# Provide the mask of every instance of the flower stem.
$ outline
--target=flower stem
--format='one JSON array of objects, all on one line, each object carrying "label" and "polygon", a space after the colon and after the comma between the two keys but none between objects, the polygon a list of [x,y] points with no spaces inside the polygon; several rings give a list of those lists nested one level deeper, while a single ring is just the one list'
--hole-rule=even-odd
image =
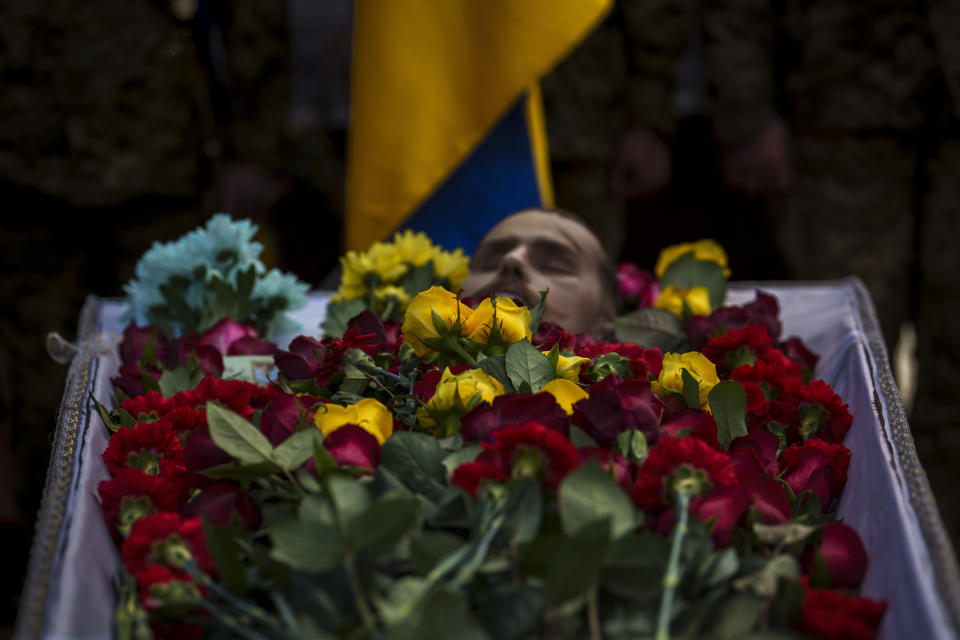
[{"label": "flower stem", "polygon": [[688,529],[688,509],[691,495],[689,487],[678,488],[676,495],[676,509],[678,520],[674,530],[670,555],[666,572],[663,579],[663,594],[657,622],[656,640],[670,640],[670,624],[675,593],[680,580],[680,555],[683,541]]},{"label": "flower stem", "polygon": [[598,588],[596,580],[592,585],[588,593],[587,611],[588,615],[588,622],[590,634],[590,640],[602,640],[602,635],[599,618],[598,597]]}]

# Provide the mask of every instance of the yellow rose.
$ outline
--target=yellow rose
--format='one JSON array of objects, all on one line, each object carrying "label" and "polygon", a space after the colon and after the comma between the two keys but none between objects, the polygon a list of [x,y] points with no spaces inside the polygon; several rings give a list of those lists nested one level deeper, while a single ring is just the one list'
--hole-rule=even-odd
[{"label": "yellow rose", "polygon": [[487,342],[496,314],[496,319],[502,339],[506,343],[515,343],[525,338],[529,340],[532,336],[530,325],[532,319],[529,310],[525,307],[519,306],[510,299],[505,297],[497,297],[495,313],[493,303],[490,298],[484,299],[464,322],[463,332],[469,339],[483,343]]},{"label": "yellow rose", "polygon": [[456,295],[441,287],[434,286],[426,291],[420,293],[411,301],[406,310],[402,326],[405,342],[411,345],[418,356],[424,356],[433,351],[421,340],[441,337],[434,323],[433,318],[434,311],[441,317],[448,328],[452,327],[459,320],[463,323],[471,314],[470,308],[460,302]]},{"label": "yellow rose", "polygon": [[482,402],[491,403],[495,397],[501,395],[506,391],[499,381],[480,369],[470,369],[454,376],[448,367],[444,371],[433,396],[428,403],[429,408],[439,410],[453,410],[465,413]]},{"label": "yellow rose", "polygon": [[721,245],[712,239],[705,239],[690,243],[681,243],[664,248],[659,254],[655,268],[656,278],[662,278],[670,265],[683,256],[692,252],[697,260],[713,262],[719,265],[723,270],[724,276],[729,278],[730,272],[728,267],[727,256]]},{"label": "yellow rose", "polygon": [[[558,353],[558,361],[556,367],[556,375],[561,378],[574,382],[578,381],[581,368],[586,363],[591,362],[588,358],[573,356],[568,357]],[[549,357],[551,351],[542,351],[545,356]]]},{"label": "yellow rose", "polygon": [[352,424],[359,426],[376,437],[381,445],[393,433],[393,416],[385,406],[375,399],[371,398],[364,398],[354,405],[343,406],[332,404],[319,404],[313,421],[325,436],[345,425]]},{"label": "yellow rose", "polygon": [[651,382],[651,389],[660,396],[671,391],[679,393],[683,393],[683,378],[682,371],[686,370],[698,384],[700,408],[708,410],[708,397],[710,392],[719,381],[714,363],[699,352],[692,351],[682,354],[669,352],[664,355],[662,369],[657,381]]},{"label": "yellow rose", "polygon": [[684,314],[684,302],[693,315],[709,315],[713,309],[710,304],[708,288],[701,286],[697,286],[690,289],[681,289],[673,285],[669,285],[663,289],[655,302],[654,307],[668,311],[682,318]]},{"label": "yellow rose", "polygon": [[569,416],[573,414],[573,405],[580,400],[590,396],[581,386],[567,379],[558,378],[549,382],[541,388],[541,392],[550,393]]}]

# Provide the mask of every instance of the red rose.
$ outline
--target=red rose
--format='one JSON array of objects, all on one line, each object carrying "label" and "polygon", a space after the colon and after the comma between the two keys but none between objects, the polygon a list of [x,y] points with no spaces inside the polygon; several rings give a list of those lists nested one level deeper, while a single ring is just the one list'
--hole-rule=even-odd
[{"label": "red rose", "polygon": [[138,363],[148,349],[152,349],[155,360],[162,361],[164,357],[168,343],[165,334],[155,327],[151,326],[139,327],[132,322],[125,329],[119,347],[121,360],[124,365]]},{"label": "red rose", "polygon": [[191,431],[183,445],[185,466],[190,473],[195,474],[193,481],[196,485],[203,485],[209,484],[213,481],[200,474],[203,470],[232,462],[234,458],[218,446],[213,440],[208,426],[204,424]]},{"label": "red rose", "polygon": [[635,504],[645,511],[656,511],[667,507],[673,499],[673,483],[681,476],[689,477],[700,485],[695,489],[695,494],[701,495],[714,488],[737,485],[737,479],[732,470],[729,455],[711,447],[701,440],[690,437],[677,438],[661,437],[655,446],[651,448],[646,459],[640,467],[632,494]]},{"label": "red rose", "polygon": [[742,306],[725,306],[718,309],[709,316],[693,316],[687,323],[684,328],[694,348],[698,350],[712,337],[753,324],[763,327],[773,341],[778,340],[781,332],[781,324],[779,320],[779,305],[775,297],[757,290],[755,301]]},{"label": "red rose", "polygon": [[297,396],[293,394],[280,393],[274,396],[261,415],[260,422],[260,430],[271,442],[275,446],[304,426],[313,428],[312,418],[316,410],[316,404],[323,402],[320,398],[309,396]]},{"label": "red rose", "polygon": [[874,601],[864,598],[850,596],[837,591],[810,588],[807,578],[803,578],[805,597],[800,621],[798,626],[801,631],[815,634],[821,637],[841,640],[869,640],[873,638],[886,608],[886,603]]},{"label": "red rose", "polygon": [[739,475],[743,473],[761,473],[774,477],[779,476],[780,470],[777,456],[780,442],[778,437],[766,429],[757,429],[732,441],[729,448],[734,472]]},{"label": "red rose", "polygon": [[682,408],[665,419],[660,430],[661,435],[678,437],[680,431],[686,431],[683,435],[687,435],[700,439],[713,448],[720,449],[715,420],[711,414],[698,409]]},{"label": "red rose", "polygon": [[537,393],[535,394],[506,394],[495,397],[492,403],[481,403],[461,418],[462,427],[461,431],[466,441],[482,441],[493,442],[493,433],[507,426],[523,424],[534,421],[565,436],[569,436],[569,419],[566,413],[550,393]]},{"label": "red rose", "polygon": [[227,354],[231,345],[238,340],[245,338],[257,338],[257,332],[252,326],[244,325],[236,322],[229,317],[225,317],[218,322],[212,327],[203,333],[198,340],[199,344],[209,346],[215,348],[220,354],[225,355]]},{"label": "red rose", "polygon": [[815,574],[821,562],[825,572],[831,588],[853,589],[859,586],[867,571],[868,559],[866,551],[857,532],[847,525],[839,522],[830,522],[823,527],[819,540],[806,550],[802,558],[803,573],[810,575]]},{"label": "red rose", "polygon": [[809,489],[816,493],[820,501],[822,509],[826,510],[831,499],[840,496],[847,479],[846,471],[849,464],[850,450],[842,445],[834,445],[812,438],[801,444],[792,445],[782,452],[780,460],[781,476],[798,496],[803,491]]},{"label": "red rose", "polygon": [[[281,374],[289,380],[301,380],[313,378],[314,374],[323,358],[326,350],[326,344],[306,336],[299,336],[290,343],[289,350],[277,349],[274,355],[274,360]],[[329,338],[323,342],[329,343]]]},{"label": "red rose", "polygon": [[559,344],[559,351],[571,351],[577,344],[577,336],[564,330],[554,323],[550,322],[542,322],[537,330],[533,335],[531,339],[531,344],[541,351],[550,351],[554,346]]},{"label": "red rose", "polygon": [[191,518],[195,516],[206,516],[213,525],[226,526],[231,522],[232,514],[236,513],[241,523],[247,530],[254,531],[260,527],[261,519],[260,512],[251,496],[246,492],[228,483],[219,482],[206,487],[181,509],[181,516],[185,518]]},{"label": "red rose", "polygon": [[366,430],[356,425],[349,424],[340,427],[325,437],[323,443],[338,465],[360,467],[375,469],[379,466],[380,454],[380,444],[376,437]]},{"label": "red rose", "polygon": [[786,356],[813,371],[819,359],[818,356],[809,350],[799,337],[792,337],[781,343],[781,350]]},{"label": "red rose", "polygon": [[608,448],[612,447],[617,436],[628,429],[642,430],[652,444],[658,436],[660,419],[666,409],[662,401],[652,392],[648,381],[635,379],[626,381],[612,375],[589,387],[589,397],[578,402],[574,407],[573,422],[587,432],[601,446]]}]

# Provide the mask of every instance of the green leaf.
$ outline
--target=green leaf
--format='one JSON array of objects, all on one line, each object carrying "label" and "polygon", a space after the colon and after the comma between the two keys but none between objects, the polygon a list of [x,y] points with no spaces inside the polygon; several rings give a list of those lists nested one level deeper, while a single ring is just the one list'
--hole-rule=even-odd
[{"label": "green leaf", "polygon": [[412,298],[431,287],[435,270],[433,261],[431,260],[419,267],[415,267],[408,270],[401,279],[401,285],[406,293]]},{"label": "green leaf", "polygon": [[436,439],[430,435],[408,431],[394,433],[392,437],[386,440],[381,449],[380,468],[388,471],[410,491],[421,494],[429,500],[436,502],[446,489],[446,470],[442,462],[446,455],[440,447]]},{"label": "green leaf", "polygon": [[477,621],[464,594],[445,588],[440,588],[433,592],[422,606],[420,623],[417,637],[423,640],[448,640],[453,637],[462,640],[486,640],[490,638]]},{"label": "green leaf", "polygon": [[185,367],[181,366],[171,370],[164,370],[160,376],[158,382],[158,386],[164,398],[168,398],[182,391],[187,391],[193,388],[192,382],[190,374]]},{"label": "green leaf", "polygon": [[295,569],[310,572],[320,572],[334,569],[341,565],[343,558],[343,547],[338,530],[334,527],[314,522],[299,520],[291,520],[271,525],[267,531],[274,548],[270,554],[273,558]]},{"label": "green leaf", "polygon": [[368,491],[360,482],[341,474],[331,474],[326,480],[326,488],[339,516],[340,520],[345,523],[365,512],[370,504],[370,497]]},{"label": "green leaf", "polygon": [[278,472],[277,466],[270,462],[243,463],[235,461],[230,463],[214,466],[200,472],[205,476],[215,479],[229,479],[243,482],[247,482],[272,475]]},{"label": "green leaf", "polygon": [[709,622],[711,636],[720,640],[730,640],[741,637],[752,629],[756,623],[763,610],[763,603],[761,599],[745,592],[727,597],[722,603],[718,616],[712,618]]},{"label": "green leaf", "polygon": [[297,470],[314,455],[314,442],[322,442],[322,436],[318,428],[309,427],[293,434],[274,448],[273,457],[277,464],[289,471]]},{"label": "green leaf", "polygon": [[786,554],[781,554],[769,559],[764,565],[761,570],[737,579],[732,584],[735,590],[740,591],[750,589],[756,596],[764,598],[771,598],[776,595],[778,583],[782,577],[791,580],[799,580],[800,574],[800,567],[795,558]]},{"label": "green leaf", "polygon": [[614,542],[604,564],[601,579],[601,586],[613,593],[638,603],[650,603],[659,601],[662,591],[662,578],[666,568],[670,545],[667,539],[650,531],[645,530],[631,533]]},{"label": "green leaf", "polygon": [[[795,627],[801,613],[805,596],[805,590],[801,582],[797,579],[781,578],[778,583],[776,594],[771,602],[768,617],[769,623],[773,626],[789,628]],[[772,636],[763,640],[776,640]],[[795,638],[799,636],[788,636]],[[759,636],[756,640],[760,640]]]},{"label": "green leaf", "polygon": [[506,369],[505,359],[505,355],[495,355],[478,360],[477,367],[503,384],[507,393],[514,393],[513,385]]},{"label": "green leaf", "polygon": [[482,625],[491,637],[504,640],[518,640],[529,636],[534,630],[539,621],[544,602],[541,590],[529,585],[499,584],[481,594],[478,598],[476,613]]},{"label": "green leaf", "polygon": [[321,326],[325,336],[330,337],[340,338],[346,330],[348,325],[349,320],[359,314],[367,308],[366,304],[362,298],[355,298],[348,301],[334,301],[329,303],[326,310],[326,316]]},{"label": "green leaf", "polygon": [[508,494],[505,509],[506,518],[503,527],[504,534],[513,544],[522,544],[533,540],[539,532],[541,524],[543,508],[543,501],[542,490],[538,481],[531,478],[525,478],[509,483],[507,487]]},{"label": "green leaf", "polygon": [[241,548],[236,539],[245,536],[246,532],[234,512],[229,526],[214,526],[205,515],[203,519],[204,541],[217,567],[219,575],[219,582],[234,595],[243,596],[247,588],[244,565]]},{"label": "green leaf", "polygon": [[505,356],[505,368],[508,376],[514,388],[520,393],[536,393],[548,382],[556,377],[555,370],[548,358],[530,344],[529,340],[525,339],[508,347]]},{"label": "green leaf", "polygon": [[592,437],[579,427],[571,424],[570,427],[570,440],[573,445],[578,448],[589,447],[595,447],[599,445]]},{"label": "green leaf", "polygon": [[746,418],[746,392],[738,382],[728,380],[717,383],[708,396],[709,405],[717,426],[719,443],[723,449],[727,449],[734,438],[747,435]]},{"label": "green leaf", "polygon": [[313,495],[308,495],[301,500],[297,508],[297,518],[302,521],[307,522],[313,522],[333,527],[337,526],[337,515],[333,503],[328,497]]},{"label": "green leaf", "polygon": [[585,526],[574,536],[566,536],[560,539],[553,554],[554,561],[549,565],[544,594],[547,601],[553,604],[560,604],[572,598],[583,595],[597,579],[606,554],[611,536],[609,519],[596,520]]},{"label": "green leaf", "polygon": [[398,493],[383,495],[360,515],[352,519],[349,526],[350,536],[348,543],[351,547],[368,552],[376,556],[388,552],[415,529],[420,520],[421,502],[415,497]]},{"label": "green leaf", "polygon": [[216,445],[242,463],[251,463],[272,462],[273,448],[269,440],[255,427],[237,414],[212,402],[208,402],[206,406],[206,415],[211,436]]},{"label": "green leaf", "polygon": [[670,352],[683,352],[682,347],[689,342],[682,322],[677,316],[663,309],[651,308],[644,308],[616,318],[614,322],[617,339],[622,342],[640,345],[647,348],[659,348],[663,353]]},{"label": "green leaf", "polygon": [[569,535],[575,535],[597,520],[609,519],[611,524],[611,533],[615,539],[631,530],[636,522],[635,508],[630,498],[626,493],[600,465],[597,460],[591,460],[576,469],[565,477],[558,490],[558,501],[563,529]]},{"label": "green leaf", "polygon": [[706,559],[696,570],[695,581],[704,589],[709,589],[729,580],[735,576],[740,568],[740,562],[736,552],[733,548],[727,548],[711,554]]},{"label": "green leaf", "polygon": [[661,287],[673,285],[681,289],[689,289],[699,285],[708,288],[711,308],[716,309],[722,305],[726,296],[727,280],[723,273],[723,268],[713,262],[697,260],[692,252],[680,257],[668,267],[661,281]]},{"label": "green leaf", "polygon": [[693,409],[701,409],[699,395],[699,383],[684,367],[681,371],[683,386],[682,395],[687,406]]},{"label": "green leaf", "polygon": [[772,546],[781,545],[789,545],[806,540],[810,536],[818,530],[818,527],[795,522],[789,522],[778,525],[768,525],[758,522],[753,525],[754,533],[761,541]]},{"label": "green leaf", "polygon": [[417,573],[427,575],[439,562],[458,549],[462,548],[465,544],[465,540],[458,536],[441,530],[425,530],[422,534],[413,540],[411,544],[411,560]]},{"label": "green leaf", "polygon": [[529,309],[531,314],[531,319],[530,328],[532,333],[536,333],[541,323],[543,314],[545,309],[545,303],[549,290],[539,291],[540,299],[533,307]]}]

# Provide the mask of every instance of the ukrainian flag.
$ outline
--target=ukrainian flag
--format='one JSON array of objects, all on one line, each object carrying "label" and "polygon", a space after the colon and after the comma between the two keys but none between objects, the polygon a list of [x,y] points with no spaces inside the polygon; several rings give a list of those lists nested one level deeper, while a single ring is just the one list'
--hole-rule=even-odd
[{"label": "ukrainian flag", "polygon": [[553,206],[547,141],[538,81],[600,22],[613,0],[356,0],[355,9],[350,131],[348,140],[346,249],[360,250],[400,229],[423,230],[447,249],[461,247],[470,254],[486,231],[506,215],[526,207]]}]

